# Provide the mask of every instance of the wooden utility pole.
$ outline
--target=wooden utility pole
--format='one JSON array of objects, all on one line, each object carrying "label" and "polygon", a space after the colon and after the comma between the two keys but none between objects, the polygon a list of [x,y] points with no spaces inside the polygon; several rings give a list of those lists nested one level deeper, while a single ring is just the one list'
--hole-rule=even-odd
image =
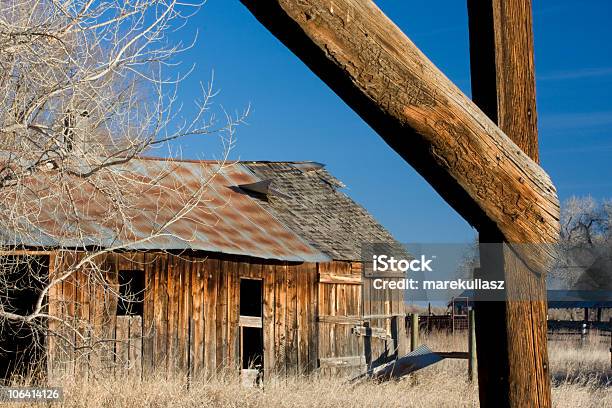
[{"label": "wooden utility pole", "polygon": [[[367,122],[382,138],[426,179],[447,202],[492,242],[521,243],[553,243],[559,239],[559,204],[555,189],[547,174],[538,166],[535,156],[530,157],[466,96],[369,0],[240,0],[260,22],[280,40]],[[490,343],[501,346],[490,369],[502,378],[481,382],[486,390],[480,396],[485,406],[548,406],[550,399],[545,347],[546,321],[540,315],[546,307],[533,302],[524,302],[514,308],[499,304],[487,316],[487,311],[476,310],[476,328],[484,329],[496,324]],[[490,258],[514,290],[541,299],[539,281],[534,272],[546,271],[552,260],[552,253],[543,244],[521,254],[521,247],[504,247]],[[480,359],[482,346],[477,343],[479,375],[487,370],[485,361]],[[530,20],[519,24],[517,30],[531,28]],[[515,135],[520,134],[519,127],[509,129]],[[508,109],[516,102],[510,96]],[[509,109],[510,123],[515,122]],[[520,273],[504,274],[515,269]],[[535,104],[531,113],[535,121]],[[533,133],[526,139],[532,141]]]},{"label": "wooden utility pole", "polygon": [[539,154],[537,124],[534,56],[533,47],[532,12],[531,0],[468,0],[472,99],[523,151],[535,161],[539,163]]},{"label": "wooden utility pole", "polygon": [[[506,280],[509,299],[505,302],[477,302],[477,341],[480,400],[482,406],[551,407],[550,382],[548,370],[546,318],[546,277],[533,272],[506,246],[492,246],[488,243],[508,242],[497,228],[480,228],[481,253],[481,270]],[[472,78],[472,94],[474,102],[526,153],[534,160],[538,161],[538,144],[531,0],[468,0],[470,39],[470,55]],[[516,292],[521,292],[522,300],[512,298]],[[507,354],[507,359],[498,359],[500,353]],[[505,401],[499,395],[509,395]]]}]

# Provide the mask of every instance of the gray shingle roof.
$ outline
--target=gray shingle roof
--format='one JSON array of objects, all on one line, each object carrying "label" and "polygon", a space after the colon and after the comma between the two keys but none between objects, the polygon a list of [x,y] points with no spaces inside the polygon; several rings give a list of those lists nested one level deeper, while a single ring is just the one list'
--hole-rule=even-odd
[{"label": "gray shingle roof", "polygon": [[261,198],[263,206],[275,217],[305,239],[313,246],[337,260],[361,260],[361,243],[388,243],[394,245],[398,244],[388,231],[381,225],[363,208],[338,189],[346,187],[325,169],[306,162],[240,162],[251,170],[261,180],[272,180],[271,187],[273,193]]}]

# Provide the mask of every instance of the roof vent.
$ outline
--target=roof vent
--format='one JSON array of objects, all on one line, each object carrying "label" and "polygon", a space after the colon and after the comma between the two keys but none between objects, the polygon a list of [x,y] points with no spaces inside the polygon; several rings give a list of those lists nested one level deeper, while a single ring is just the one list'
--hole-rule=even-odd
[{"label": "roof vent", "polygon": [[268,179],[252,183],[244,184],[239,185],[240,188],[248,192],[266,196],[266,197],[271,195],[278,196],[284,198],[289,198],[289,196],[271,187],[272,179]]},{"label": "roof vent", "polygon": [[317,162],[295,162],[297,163],[292,163],[292,166],[304,172],[309,172],[319,170],[325,167],[325,164],[324,164]]}]

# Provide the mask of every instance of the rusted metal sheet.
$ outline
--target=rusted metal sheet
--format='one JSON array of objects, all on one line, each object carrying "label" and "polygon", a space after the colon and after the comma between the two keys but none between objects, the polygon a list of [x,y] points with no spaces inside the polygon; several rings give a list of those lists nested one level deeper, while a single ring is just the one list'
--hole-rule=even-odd
[{"label": "rusted metal sheet", "polygon": [[382,381],[386,381],[395,378],[400,378],[406,375],[436,363],[446,358],[456,358],[456,356],[452,356],[453,353],[439,353],[433,352],[427,345],[421,345],[413,351],[402,357],[394,360],[384,365],[368,371],[352,379],[351,382],[356,382],[366,378],[370,378]]},{"label": "rusted metal sheet", "polygon": [[[32,205],[31,213],[36,214],[35,222],[25,223],[20,234],[10,231],[0,231],[0,239],[3,245],[17,245],[43,247],[77,247],[92,246],[111,247],[128,244],[128,249],[141,250],[178,250],[189,249],[291,261],[322,262],[330,260],[329,256],[315,248],[267,211],[258,200],[245,192],[238,186],[262,181],[243,164],[237,163],[221,166],[218,162],[202,161],[181,161],[161,159],[137,158],[115,168],[109,186],[125,191],[125,216],[119,217],[107,195],[86,179],[75,179],[70,191],[75,209],[68,206],[69,201],[48,192],[53,184],[53,174],[39,175],[28,181]],[[173,217],[187,205],[195,192],[205,189],[201,197],[184,217],[172,222]],[[78,238],[77,230],[85,237]],[[146,239],[153,234],[157,235],[152,239]]]}]

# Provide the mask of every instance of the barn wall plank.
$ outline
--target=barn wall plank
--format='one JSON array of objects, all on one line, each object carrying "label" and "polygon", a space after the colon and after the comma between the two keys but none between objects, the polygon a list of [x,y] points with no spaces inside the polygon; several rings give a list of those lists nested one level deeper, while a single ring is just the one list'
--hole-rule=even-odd
[{"label": "barn wall plank", "polygon": [[[327,323],[318,321],[317,318],[318,337],[317,335],[318,343],[318,353],[317,358],[319,359],[330,356],[329,341],[329,331],[331,326]],[[318,316],[324,315],[329,316],[331,312],[327,301],[329,284],[318,283],[318,298],[316,303],[318,306]],[[326,374],[325,368],[321,368],[321,373]],[[322,264],[318,264],[319,270],[320,270]]]},{"label": "barn wall plank", "polygon": [[142,377],[142,345],[143,337],[142,316],[130,316],[129,321],[129,343],[128,352],[129,364],[127,373],[132,378],[138,379]]},{"label": "barn wall plank", "polygon": [[298,366],[297,327],[297,273],[298,271],[296,265],[289,265],[286,267],[287,273],[287,300],[285,305],[286,309],[286,366],[287,375],[296,375]]},{"label": "barn wall plank", "polygon": [[185,336],[186,334],[184,330],[184,310],[185,304],[184,300],[186,295],[185,284],[185,273],[183,256],[178,256],[172,255],[174,266],[175,264],[175,286],[176,312],[176,332],[175,337],[176,341],[175,348],[176,357],[175,366],[175,370],[173,374],[180,375],[186,372],[185,367]]},{"label": "barn wall plank", "polygon": [[309,334],[308,315],[309,311],[308,292],[308,282],[310,266],[309,264],[303,264],[296,267],[297,277],[296,275],[297,289],[297,350],[298,356],[297,363],[298,373],[303,373],[308,372],[308,350]]},{"label": "barn wall plank", "polygon": [[192,376],[197,377],[203,375],[204,361],[204,322],[203,311],[204,301],[203,296],[205,279],[205,275],[202,267],[203,263],[199,260],[195,259],[192,265],[191,280],[192,299],[191,332],[191,341],[190,345],[192,358],[191,363]]},{"label": "barn wall plank", "polygon": [[219,260],[208,258],[205,263],[205,269],[207,276],[207,281],[205,297],[206,310],[205,317],[206,321],[205,326],[205,347],[206,369],[207,374],[210,375],[216,372],[217,366],[216,338],[217,284],[219,273]]},{"label": "barn wall plank", "polygon": [[227,312],[228,317],[227,334],[227,353],[226,358],[228,366],[234,369],[238,368],[240,356],[239,345],[239,328],[238,323],[239,319],[240,281],[241,276],[248,274],[248,268],[254,266],[241,262],[235,262],[227,272],[228,284],[228,289]]},{"label": "barn wall plank", "polygon": [[264,349],[264,361],[265,375],[269,377],[272,372],[276,364],[275,353],[275,294],[276,296],[275,285],[276,281],[275,276],[275,269],[274,265],[264,264],[262,268],[263,282],[263,327]]},{"label": "barn wall plank", "polygon": [[227,344],[227,324],[228,320],[227,311],[227,300],[228,292],[227,271],[231,270],[233,262],[232,261],[222,260],[220,262],[219,269],[216,276],[217,280],[216,322],[216,362],[217,370],[226,366]]},{"label": "barn wall plank", "polygon": [[286,265],[275,265],[275,338],[274,342],[275,346],[275,364],[274,371],[279,375],[285,375],[286,371],[286,313],[287,293],[287,270]]},{"label": "barn wall plank", "polygon": [[167,373],[168,345],[168,260],[168,256],[163,253],[156,253],[153,264],[155,272],[155,325],[156,335],[154,343],[155,361],[155,368],[156,372]]},{"label": "barn wall plank", "polygon": [[[57,370],[57,363],[60,353],[58,349],[59,345],[59,341],[56,337],[56,333],[59,327],[59,322],[54,319],[49,319],[48,324],[48,333],[46,338],[47,356],[47,374],[50,381],[56,378],[61,374]],[[54,317],[59,317],[61,312],[59,304],[61,293],[61,289],[60,285],[53,285],[48,292],[48,313]],[[49,281],[53,280],[61,270],[58,264],[59,258],[56,252],[52,252],[49,258]]]},{"label": "barn wall plank", "polygon": [[86,272],[81,270],[75,274],[78,283],[77,288],[79,303],[77,316],[78,322],[78,334],[76,344],[78,349],[76,359],[76,374],[83,379],[87,379],[89,375],[89,346],[91,346],[91,339],[92,331],[90,319],[90,301],[89,280]]},{"label": "barn wall plank", "polygon": [[116,341],[114,345],[115,349],[115,375],[118,377],[124,377],[128,375],[129,357],[129,334],[130,316],[118,316],[116,323],[116,332],[115,337]]},{"label": "barn wall plank", "polygon": [[103,304],[102,311],[102,320],[100,328],[100,337],[105,340],[100,345],[100,355],[102,367],[102,376],[112,376],[114,372],[115,359],[114,352],[114,347],[115,331],[117,315],[117,298],[116,294],[119,293],[117,262],[117,256],[114,254],[108,254],[104,257],[103,266],[104,273],[102,278],[105,279],[106,283],[98,282],[98,291],[102,291],[102,300]]},{"label": "barn wall plank", "polygon": [[149,254],[142,254],[142,263],[139,267],[144,271],[145,277],[145,282],[144,305],[142,325],[143,329],[142,360],[143,378],[152,376],[155,372],[154,345],[156,333],[155,328],[155,271],[150,263],[151,257]]},{"label": "barn wall plank", "polygon": [[190,328],[191,324],[192,307],[191,274],[191,262],[189,258],[185,256],[181,256],[181,268],[182,266],[181,277],[182,309],[181,314],[182,318],[181,323],[181,344],[180,351],[182,362],[182,372],[186,375],[191,372],[190,365],[190,350],[191,332]]},{"label": "barn wall plank", "polygon": [[67,376],[73,376],[75,372],[75,365],[76,355],[74,347],[76,343],[76,334],[73,329],[75,324],[75,312],[77,308],[78,297],[77,288],[77,280],[76,273],[73,273],[64,280],[63,285],[63,299],[65,303],[64,318],[68,325],[64,331],[64,336],[70,343],[64,347],[65,360],[64,371]]},{"label": "barn wall plank", "polygon": [[180,269],[178,268],[176,256],[168,256],[167,291],[168,295],[167,314],[168,326],[167,339],[167,357],[166,372],[170,375],[176,373],[178,368],[178,330],[179,296],[180,288],[178,287],[180,278]]}]

